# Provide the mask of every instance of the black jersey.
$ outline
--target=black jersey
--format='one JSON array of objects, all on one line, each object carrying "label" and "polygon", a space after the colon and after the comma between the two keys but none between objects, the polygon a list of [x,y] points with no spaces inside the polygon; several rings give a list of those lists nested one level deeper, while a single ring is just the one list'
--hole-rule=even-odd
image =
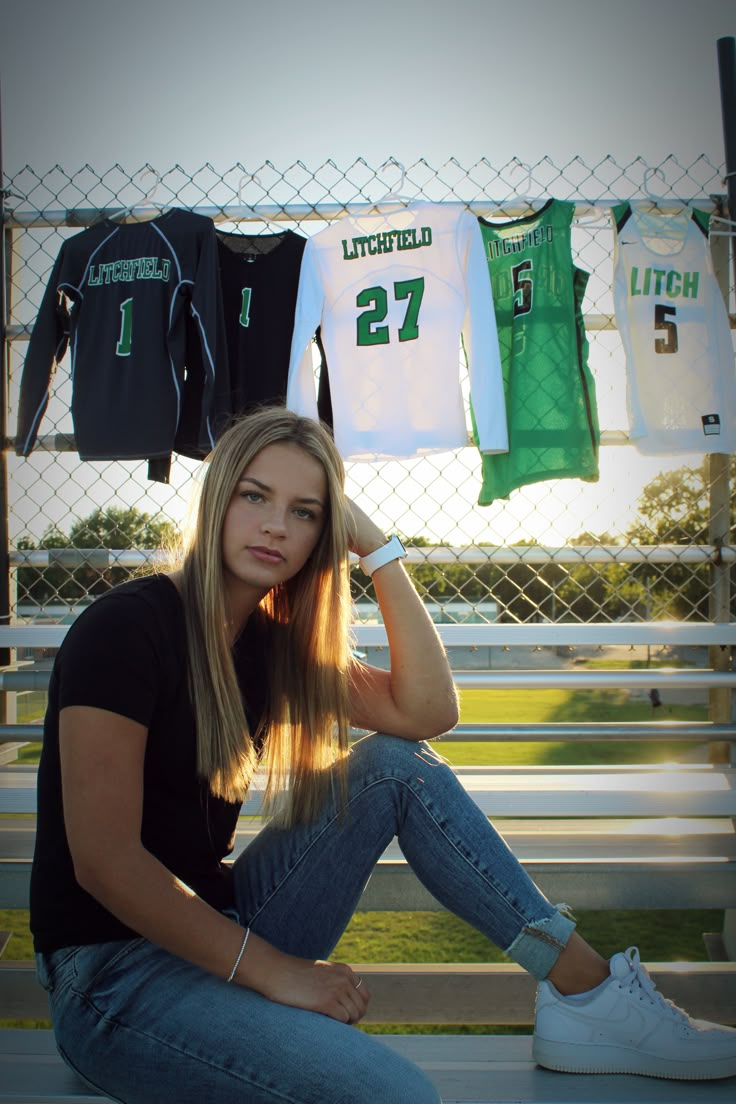
[{"label": "black jersey", "polygon": [[231,405],[234,413],[243,413],[263,403],[285,402],[290,352],[300,272],[306,239],[290,230],[278,234],[250,235],[222,232],[216,232],[231,385]]},{"label": "black jersey", "polygon": [[70,347],[72,389],[71,409],[78,453],[83,460],[159,458],[169,456],[174,446],[187,387],[197,383],[187,379],[187,336],[195,335],[200,354],[199,408],[193,450],[204,456],[215,443],[220,415],[227,413],[229,385],[214,224],[211,219],[175,208],[147,222],[121,225],[108,219],[63,242],[32,332],[21,382],[16,451],[20,456],[31,453],[48,401],[52,369]]}]

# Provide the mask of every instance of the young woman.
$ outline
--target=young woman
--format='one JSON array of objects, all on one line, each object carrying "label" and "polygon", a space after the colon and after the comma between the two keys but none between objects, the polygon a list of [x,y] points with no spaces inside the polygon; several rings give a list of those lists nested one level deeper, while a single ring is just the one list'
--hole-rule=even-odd
[{"label": "young woman", "polygon": [[[344,496],[342,464],[329,435],[316,423],[275,407],[248,416],[223,435],[206,466],[196,524],[179,571],[130,581],[97,600],[73,624],[58,655],[51,683],[39,783],[38,829],[30,907],[39,975],[48,991],[58,1046],[66,1061],[92,1086],[125,1104],[285,1104],[436,1104],[439,1098],[427,1076],[371,1036],[353,1029],[369,1005],[368,986],[347,964],[329,961],[375,863],[394,835],[420,879],[441,902],[485,933],[540,980],[535,1054],[542,1064],[564,1069],[627,1071],[683,1078],[736,1074],[736,1031],[695,1024],[660,998],[631,951],[606,962],[579,937],[571,919],[542,896],[442,760],[424,742],[450,729],[458,718],[453,682],[440,641],[400,562],[401,546]],[[377,670],[350,657],[348,549],[356,552],[373,578],[390,645],[391,671]],[[231,848],[241,802],[259,764],[269,777],[267,797],[283,806],[231,867],[222,863]],[[348,749],[349,726],[392,734],[366,736]]]}]

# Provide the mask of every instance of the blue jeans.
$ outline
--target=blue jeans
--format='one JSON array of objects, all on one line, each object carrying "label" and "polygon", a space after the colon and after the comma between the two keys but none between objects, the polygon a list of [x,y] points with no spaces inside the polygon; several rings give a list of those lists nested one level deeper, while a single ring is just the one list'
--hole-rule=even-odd
[{"label": "blue jeans", "polygon": [[[255,991],[227,983],[142,939],[72,947],[37,957],[39,976],[49,994],[56,1039],[62,1056],[91,1086],[126,1104],[361,1104],[439,1104],[438,1092],[423,1072],[370,1035],[319,1014],[274,1003]],[[287,830],[267,825],[234,863],[236,902],[241,922],[284,952],[310,958],[328,958],[350,919],[374,865],[394,836],[419,879],[446,907],[478,928],[537,978],[547,976],[575,925],[541,894],[453,774],[429,746],[375,734],[356,743],[349,757],[348,808],[341,818],[330,804],[315,823]]]}]

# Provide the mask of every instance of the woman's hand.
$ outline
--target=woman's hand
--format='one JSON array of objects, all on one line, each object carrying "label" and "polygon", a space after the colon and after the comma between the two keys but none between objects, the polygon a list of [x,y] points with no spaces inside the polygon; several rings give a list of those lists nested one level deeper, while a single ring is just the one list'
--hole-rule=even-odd
[{"label": "woman's hand", "polygon": [[349,549],[360,557],[366,556],[386,543],[387,537],[381,528],[354,502],[346,496],[345,500],[349,532]]},{"label": "woman's hand", "polygon": [[343,1023],[354,1024],[359,1022],[365,1014],[371,996],[363,980],[347,964],[320,960],[307,960],[288,955],[282,955],[275,970],[271,974],[265,995],[276,1002],[320,1013]]}]

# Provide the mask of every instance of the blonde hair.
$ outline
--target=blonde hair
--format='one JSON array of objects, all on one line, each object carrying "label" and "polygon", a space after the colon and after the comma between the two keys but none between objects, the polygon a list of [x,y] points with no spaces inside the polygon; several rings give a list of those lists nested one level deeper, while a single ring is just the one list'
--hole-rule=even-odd
[{"label": "blonde hair", "polygon": [[[209,457],[197,508],[196,519],[184,551],[182,576],[189,656],[189,680],[197,732],[197,769],[214,794],[231,801],[243,800],[258,763],[253,737],[264,737],[263,763],[267,771],[266,808],[272,810],[278,793],[288,790],[287,806],[281,814],[285,824],[314,819],[333,780],[344,790],[343,762],[349,732],[347,674],[351,654],[349,647],[348,531],[343,492],[344,468],[331,437],[320,424],[279,407],[264,407],[234,423],[222,436]],[[227,623],[221,539],[226,511],[245,469],[266,446],[278,443],[294,444],[319,461],[326,475],[327,495],[324,524],[315,549],[296,576],[269,591],[256,612],[263,628],[268,651],[266,709],[257,734],[249,731],[235,669]]]}]

